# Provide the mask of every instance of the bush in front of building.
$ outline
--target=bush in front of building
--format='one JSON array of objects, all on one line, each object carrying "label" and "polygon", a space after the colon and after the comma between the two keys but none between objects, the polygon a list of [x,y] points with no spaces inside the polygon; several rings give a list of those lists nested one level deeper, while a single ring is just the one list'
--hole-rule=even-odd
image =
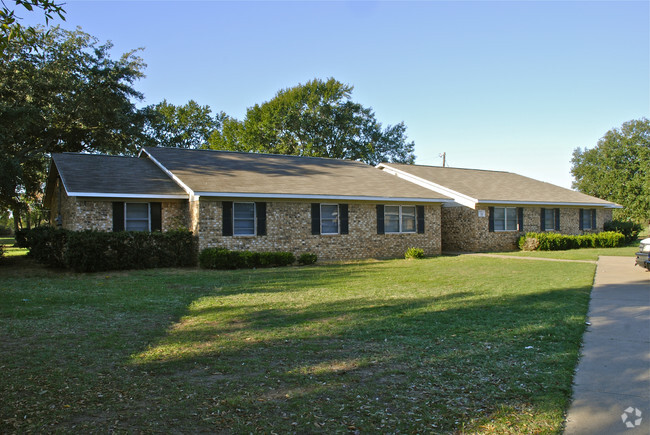
[{"label": "bush in front of building", "polygon": [[424,250],[420,248],[411,247],[406,251],[405,255],[405,259],[421,259],[425,257],[425,255]]},{"label": "bush in front of building", "polygon": [[629,221],[625,221],[615,220],[613,221],[605,222],[604,227],[604,231],[613,231],[621,233],[625,236],[625,243],[628,244],[636,241],[639,234],[643,229],[643,225]]},{"label": "bush in front of building", "polygon": [[223,248],[207,248],[202,250],[199,256],[199,264],[201,268],[229,270],[245,268],[279,267],[291,265],[297,260],[292,252],[262,252],[240,251],[234,251]]},{"label": "bush in front of building", "polygon": [[308,265],[315,264],[317,261],[317,255],[313,253],[302,253],[298,258],[298,263],[301,265]]},{"label": "bush in front of building", "polygon": [[168,267],[179,267],[196,266],[196,240],[190,231],[180,230],[164,232],[102,232],[90,230],[82,231],[71,231],[49,227],[40,227],[22,232],[19,245],[29,249],[28,255],[40,263],[53,267],[63,267],[70,268],[78,272],[87,272]]},{"label": "bush in front of building", "polygon": [[536,250],[547,251],[566,250],[584,248],[606,248],[623,246],[625,242],[625,236],[617,232],[608,231],[595,234],[575,235],[565,235],[551,232],[539,233],[530,232],[519,238],[518,243],[519,248],[523,250]]}]

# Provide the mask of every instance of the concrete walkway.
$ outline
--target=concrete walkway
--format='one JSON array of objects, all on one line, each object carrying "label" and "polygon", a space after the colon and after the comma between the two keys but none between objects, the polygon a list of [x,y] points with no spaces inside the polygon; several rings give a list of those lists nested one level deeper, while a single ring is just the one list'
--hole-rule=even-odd
[{"label": "concrete walkway", "polygon": [[608,434],[650,435],[650,273],[634,266],[634,257],[608,257],[604,256],[599,258],[589,309],[588,320],[591,324],[584,336],[582,353],[574,380],[573,400],[567,416],[565,434]]}]

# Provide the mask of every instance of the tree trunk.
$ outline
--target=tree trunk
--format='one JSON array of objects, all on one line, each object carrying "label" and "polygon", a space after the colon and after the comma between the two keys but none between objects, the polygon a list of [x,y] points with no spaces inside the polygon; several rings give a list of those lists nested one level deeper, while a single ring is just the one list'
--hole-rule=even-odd
[{"label": "tree trunk", "polygon": [[14,234],[15,234],[20,230],[22,226],[20,218],[20,213],[18,207],[15,207],[12,211],[14,226]]}]

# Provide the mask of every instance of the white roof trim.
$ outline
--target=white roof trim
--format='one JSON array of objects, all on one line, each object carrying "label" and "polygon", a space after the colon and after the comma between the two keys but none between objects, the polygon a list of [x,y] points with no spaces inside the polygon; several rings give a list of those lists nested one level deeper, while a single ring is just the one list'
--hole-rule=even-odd
[{"label": "white roof trim", "polygon": [[109,198],[130,198],[153,199],[188,199],[188,195],[184,194],[137,194],[115,193],[86,192],[67,192],[68,196],[75,197],[86,197]]},{"label": "white roof trim", "polygon": [[142,148],[138,155],[139,158],[143,152],[150,158],[153,163],[157,166],[175,182],[184,190],[185,189],[191,200],[195,193],[191,189],[169,170],[158,161],[149,153],[143,148]]},{"label": "white roof trim", "polygon": [[381,163],[375,167],[386,172],[408,181],[436,192],[454,198],[454,201],[471,208],[475,208],[478,200],[469,196],[435,183],[429,181],[406,172],[386,165]]},{"label": "white roof trim", "polygon": [[195,192],[195,197],[218,197],[241,198],[258,198],[281,199],[308,199],[331,200],[363,201],[384,202],[415,202],[438,203],[453,202],[449,199],[421,198],[391,197],[361,196],[327,195],[309,194],[280,194],[258,193],[224,192]]},{"label": "white roof trim", "polygon": [[619,208],[624,208],[618,204],[580,203],[559,202],[537,201],[523,201],[501,200],[479,200],[448,188],[421,178],[404,171],[386,165],[380,162],[376,167],[411,182],[434,191],[440,193],[453,197],[457,203],[464,205],[471,208],[475,209],[477,204],[502,204],[535,205],[550,205],[565,206],[588,207]]},{"label": "white roof trim", "polygon": [[624,208],[617,204],[583,203],[558,202],[538,201],[517,201],[507,200],[509,201],[501,200],[482,200],[477,202],[480,204],[500,204],[523,205],[549,205],[564,206],[587,207],[592,207],[615,208]]}]

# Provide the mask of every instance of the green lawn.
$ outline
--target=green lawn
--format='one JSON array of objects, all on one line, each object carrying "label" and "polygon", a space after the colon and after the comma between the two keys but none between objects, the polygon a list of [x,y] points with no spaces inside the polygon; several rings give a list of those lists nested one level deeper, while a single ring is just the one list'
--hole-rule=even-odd
[{"label": "green lawn", "polygon": [[524,257],[541,258],[547,258],[571,260],[590,260],[597,261],[599,256],[623,256],[630,257],[633,261],[640,245],[636,243],[630,246],[617,248],[588,248],[560,251],[524,251],[506,252],[494,253],[501,255]]},{"label": "green lawn", "polygon": [[0,244],[4,250],[4,257],[13,257],[26,255],[29,249],[14,247],[15,239],[12,237],[0,237]]},{"label": "green lawn", "polygon": [[0,432],[223,432],[425,432],[558,433],[570,398],[572,377],[578,353],[595,265],[579,263],[525,262],[494,258],[463,256],[434,258],[418,261],[398,260],[245,271],[157,270],[82,275],[44,270],[25,258],[0,266]]}]

